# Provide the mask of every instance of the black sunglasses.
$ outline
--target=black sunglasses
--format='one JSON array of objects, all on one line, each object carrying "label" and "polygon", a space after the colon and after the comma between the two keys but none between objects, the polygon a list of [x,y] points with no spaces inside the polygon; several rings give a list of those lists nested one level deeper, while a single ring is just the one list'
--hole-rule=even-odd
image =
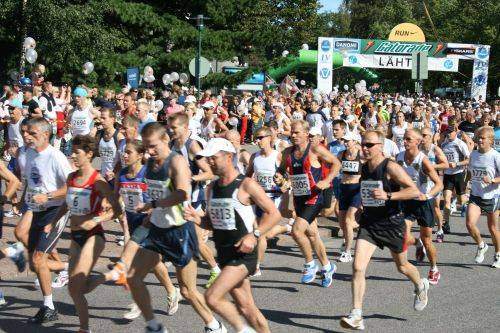
[{"label": "black sunglasses", "polygon": [[254,139],[258,140],[262,140],[270,135],[265,135],[263,136],[258,136]]},{"label": "black sunglasses", "polygon": [[371,148],[376,145],[381,144],[382,143],[376,142],[378,143],[364,142],[366,143],[362,143],[361,146],[364,147]]}]

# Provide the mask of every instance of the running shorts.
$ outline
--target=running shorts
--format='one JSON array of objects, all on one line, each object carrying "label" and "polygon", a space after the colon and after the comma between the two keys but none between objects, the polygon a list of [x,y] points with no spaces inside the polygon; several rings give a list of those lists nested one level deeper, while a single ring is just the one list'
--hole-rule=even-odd
[{"label": "running shorts", "polygon": [[83,248],[83,247],[89,238],[93,236],[97,236],[102,237],[103,240],[105,240],[104,232],[103,228],[101,224],[100,224],[90,230],[72,230],[71,233],[71,239],[81,247],[79,248]]},{"label": "running shorts", "polygon": [[[334,189],[333,187],[329,187],[329,188],[324,190],[323,193],[323,208],[326,209],[330,208],[331,206],[334,194]],[[339,197],[337,196],[336,196],[337,198]]]},{"label": "running shorts", "polygon": [[323,194],[320,194],[317,198],[315,204],[309,205],[305,202],[310,198],[306,197],[303,199],[300,197],[294,197],[294,207],[296,214],[297,218],[301,218],[305,220],[309,223],[313,222],[319,214],[323,208],[323,203],[324,201]]},{"label": "running shorts", "polygon": [[485,212],[486,213],[492,213],[499,209],[498,204],[498,198],[486,199],[484,199],[478,196],[470,195],[469,202],[469,204],[473,204],[479,207],[480,207],[481,211]]},{"label": "running shorts", "polygon": [[[52,251],[56,245],[58,240],[60,237],[64,228],[53,228],[50,233],[45,233],[44,230],[45,226],[52,222],[57,214],[59,207],[51,207],[46,210],[39,212],[33,212],[32,223],[29,230],[28,243],[28,252],[32,254],[35,250],[41,252],[48,253]],[[66,218],[65,224],[69,215],[67,213],[62,219]]]},{"label": "running shorts", "polygon": [[360,184],[358,183],[356,184],[341,184],[340,187],[339,206],[339,210],[343,211],[347,211],[349,207],[361,208]]},{"label": "running shorts", "polygon": [[460,173],[454,174],[452,175],[444,174],[443,180],[444,190],[448,190],[453,191],[454,189],[457,195],[462,195],[466,193],[465,171]]},{"label": "running shorts", "polygon": [[236,247],[232,246],[228,247],[216,247],[217,251],[217,262],[222,268],[226,266],[237,266],[244,265],[248,271],[248,275],[252,275],[255,273],[257,266],[257,247],[250,253],[241,253],[237,251]]},{"label": "running shorts", "polygon": [[434,208],[434,199],[424,200],[426,201],[412,200],[402,201],[402,206],[405,220],[413,221],[417,221],[419,226],[424,227],[433,228],[435,224]]},{"label": "running shorts", "polygon": [[381,249],[385,247],[389,248],[392,252],[399,253],[405,252],[407,250],[406,237],[406,225],[402,219],[399,224],[393,224],[389,221],[385,221],[392,224],[389,228],[373,228],[369,226],[365,226],[361,225],[358,231],[357,239],[364,239],[370,243],[375,245]]}]

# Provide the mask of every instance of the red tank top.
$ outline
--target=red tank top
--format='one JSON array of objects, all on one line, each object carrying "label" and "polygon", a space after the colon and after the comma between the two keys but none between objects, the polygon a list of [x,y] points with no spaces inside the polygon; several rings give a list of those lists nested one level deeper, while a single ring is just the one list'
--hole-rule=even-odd
[{"label": "red tank top", "polygon": [[99,170],[95,170],[93,174],[89,178],[86,183],[79,185],[75,183],[76,172],[71,174],[68,179],[67,184],[68,187],[66,197],[66,203],[72,215],[79,216],[90,214],[98,214],[101,210],[101,199],[95,187],[96,178],[99,174]]}]

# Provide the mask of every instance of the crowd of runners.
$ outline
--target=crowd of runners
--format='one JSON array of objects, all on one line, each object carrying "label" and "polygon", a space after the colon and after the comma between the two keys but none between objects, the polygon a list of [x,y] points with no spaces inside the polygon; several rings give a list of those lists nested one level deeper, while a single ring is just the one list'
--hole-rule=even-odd
[{"label": "crowd of runners", "polygon": [[[11,244],[0,250],[0,257],[12,260],[20,272],[30,268],[36,275],[35,284],[41,292],[40,310],[28,320],[34,325],[58,320],[58,311],[53,302],[52,289],[67,286],[79,319],[79,333],[91,332],[86,295],[104,283],[126,286],[133,300],[123,317],[131,320],[143,315],[147,332],[167,332],[167,328],[156,319],[144,279],[151,271],[165,288],[166,314],[175,315],[182,297],[188,301],[205,324],[205,332],[227,332],[226,323],[237,332],[270,332],[269,324],[252,297],[250,280],[265,274],[260,265],[274,266],[265,259],[267,243],[281,235],[293,237],[304,258],[303,272],[296,282],[308,284],[319,278],[322,288],[331,287],[337,266],[352,263],[352,310],[340,320],[341,327],[364,330],[362,309],[365,290],[365,273],[376,248],[388,248],[398,271],[412,281],[414,292],[414,309],[421,312],[432,299],[430,285],[439,285],[439,246],[454,227],[449,221],[452,214],[461,215],[477,247],[466,247],[470,260],[500,268],[500,235],[498,231],[498,204],[500,176],[500,103],[383,93],[358,94],[354,91],[324,93],[306,88],[291,96],[274,91],[229,95],[223,90],[213,93],[207,89],[198,99],[193,89],[175,87],[156,96],[154,90],[124,88],[118,93],[83,87],[55,86],[46,81],[40,86],[5,85],[0,100],[4,163],[0,163],[0,177],[3,181],[2,204],[10,208],[0,215],[16,219],[15,239],[3,239]],[[120,260],[101,273],[91,273],[105,246],[106,228],[113,221],[119,222],[123,233]],[[339,258],[329,258],[318,229],[318,220],[338,220],[344,242]],[[211,269],[204,294],[197,289],[197,264],[202,259]],[[70,230],[71,243],[67,263],[59,256],[57,242],[66,227]],[[476,224],[484,213],[494,248],[489,250]],[[413,246],[417,262],[429,261],[429,272],[421,272],[408,261],[408,248]],[[170,280],[169,267],[176,272],[176,285]],[[207,242],[211,237],[216,251]]]}]

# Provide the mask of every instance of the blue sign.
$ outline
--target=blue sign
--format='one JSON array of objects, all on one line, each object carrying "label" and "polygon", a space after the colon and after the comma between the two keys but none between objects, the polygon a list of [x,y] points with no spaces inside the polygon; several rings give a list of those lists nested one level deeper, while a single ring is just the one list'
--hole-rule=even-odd
[{"label": "blue sign", "polygon": [[451,69],[453,66],[453,61],[448,59],[449,60],[445,60],[444,64],[443,64],[446,69]]},{"label": "blue sign", "polygon": [[330,76],[331,71],[327,68],[323,68],[320,70],[320,74],[321,78],[326,79]]},{"label": "blue sign", "polygon": [[477,52],[477,56],[481,59],[486,59],[484,58],[488,57],[488,52],[487,48],[483,47],[479,47],[481,48],[478,48]]},{"label": "blue sign", "polygon": [[323,40],[321,44],[321,47],[322,51],[327,52],[330,50],[331,46],[330,41],[328,40]]},{"label": "blue sign", "polygon": [[474,78],[474,84],[477,86],[481,86],[485,84],[486,84],[486,79],[485,75],[482,74],[478,75],[478,76]]},{"label": "blue sign", "polygon": [[126,74],[127,76],[127,80],[128,86],[129,84],[131,88],[137,88],[139,87],[140,73],[138,66],[133,68],[127,68]]},{"label": "blue sign", "polygon": [[356,56],[349,56],[349,58],[348,59],[350,64],[355,64],[359,61],[358,60]]},{"label": "blue sign", "polygon": [[[244,84],[250,84],[263,85],[265,82],[265,76],[263,72],[259,72],[261,73],[254,73],[249,79],[244,82]],[[222,72],[223,70],[223,73],[231,75],[231,74],[235,74],[247,68],[229,67],[223,67]]]}]

